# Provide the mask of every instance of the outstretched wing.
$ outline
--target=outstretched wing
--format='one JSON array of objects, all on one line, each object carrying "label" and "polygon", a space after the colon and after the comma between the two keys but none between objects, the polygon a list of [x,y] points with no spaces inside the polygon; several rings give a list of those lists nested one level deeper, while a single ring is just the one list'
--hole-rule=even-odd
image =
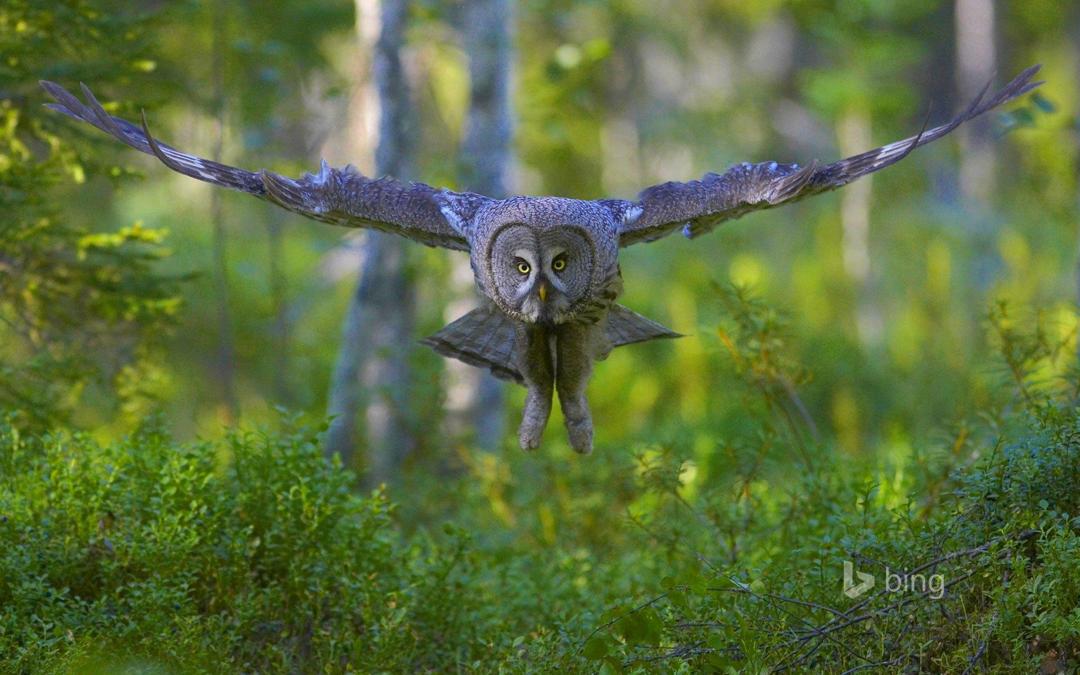
[{"label": "outstretched wing", "polygon": [[86,86],[81,85],[86,104],[57,84],[44,81],[40,84],[57,102],[48,105],[51,109],[90,124],[135,149],[155,156],[173,171],[213,184],[248,193],[315,220],[351,227],[371,228],[400,235],[428,245],[467,251],[469,247],[463,231],[448,221],[437,200],[440,196],[452,196],[456,203],[476,208],[489,199],[480,195],[450,193],[419,183],[401,183],[391,178],[369,179],[350,166],[341,169],[331,168],[324,161],[319,172],[294,179],[264,170],[252,172],[184,153],[154,139],[149,132],[144,114],[141,127],[108,114]]},{"label": "outstretched wing", "polygon": [[723,174],[709,173],[700,181],[666,183],[649,187],[640,194],[637,203],[625,202],[625,212],[629,215],[620,231],[620,247],[655,240],[680,229],[689,239],[708,232],[724,221],[736,218],[752,211],[770,208],[838,188],[860,177],[898,162],[917,147],[941,138],[963,123],[1029,91],[1042,83],[1030,81],[1041,66],[1036,65],[1027,69],[994,95],[984,100],[989,84],[965,111],[947,123],[921,132],[915,136],[826,165],[815,162],[803,166],[773,162],[735,165]]}]

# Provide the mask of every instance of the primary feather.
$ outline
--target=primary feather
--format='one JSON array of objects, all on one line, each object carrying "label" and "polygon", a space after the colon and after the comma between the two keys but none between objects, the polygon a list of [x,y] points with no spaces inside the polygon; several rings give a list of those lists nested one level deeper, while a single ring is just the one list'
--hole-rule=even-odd
[{"label": "primary feather", "polygon": [[1030,91],[1043,83],[1031,80],[1041,67],[1036,65],[1025,70],[990,98],[984,99],[989,83],[964,111],[945,124],[923,131],[912,137],[825,165],[813,162],[803,166],[773,162],[738,164],[722,174],[710,173],[700,180],[685,182],[668,182],[650,187],[643,191],[636,203],[629,203],[625,208],[638,207],[639,215],[626,221],[620,231],[620,246],[656,240],[678,230],[692,238],[708,232],[719,224],[750,212],[774,207],[838,188],[858,178],[896,163],[918,147],[943,137],[965,122]]},{"label": "primary feather", "polygon": [[[86,85],[81,87],[86,103],[55,83],[44,81],[40,84],[57,102],[47,106],[74,119],[88,123],[135,149],[154,156],[172,170],[199,180],[250,194],[312,219],[344,226],[370,228],[401,235],[427,245],[469,251],[466,235],[447,221],[437,198],[446,193],[422,183],[403,183],[391,178],[372,179],[364,176],[350,165],[340,169],[329,167],[324,161],[318,174],[308,173],[295,180],[266,170],[254,172],[227,165],[180,151],[155,139],[149,131],[144,114],[141,128],[125,120],[109,115]],[[461,203],[471,205],[474,210],[487,198],[470,193],[453,194]]]}]

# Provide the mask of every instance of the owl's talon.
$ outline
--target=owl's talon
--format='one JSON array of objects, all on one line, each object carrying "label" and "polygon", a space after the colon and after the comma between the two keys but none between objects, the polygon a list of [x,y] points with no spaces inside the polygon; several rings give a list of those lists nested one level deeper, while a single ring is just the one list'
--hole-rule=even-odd
[{"label": "owl's talon", "polygon": [[540,445],[542,434],[542,429],[539,433],[534,430],[528,430],[524,428],[519,430],[519,444],[521,449],[525,451],[532,451],[538,449]]},{"label": "owl's talon", "polygon": [[578,453],[584,455],[590,454],[593,449],[593,428],[591,418],[586,418],[578,421],[566,420],[566,426],[570,443],[573,450]]}]

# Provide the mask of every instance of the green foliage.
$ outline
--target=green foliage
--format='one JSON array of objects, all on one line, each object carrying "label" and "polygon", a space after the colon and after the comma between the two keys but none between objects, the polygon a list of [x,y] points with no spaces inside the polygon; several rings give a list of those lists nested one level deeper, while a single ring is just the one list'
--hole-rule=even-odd
[{"label": "green foliage", "polygon": [[[146,31],[149,19],[106,4],[75,0],[57,3],[12,2],[0,9],[0,164],[0,316],[0,405],[19,410],[19,424],[42,429],[55,420],[69,418],[89,389],[101,399],[119,390],[130,414],[145,414],[144,400],[156,394],[152,383],[155,371],[149,360],[152,338],[170,324],[178,308],[174,280],[160,274],[155,263],[167,255],[161,231],[146,229],[139,222],[101,234],[96,229],[108,225],[93,218],[102,199],[88,190],[87,180],[100,176],[116,181],[126,172],[72,140],[71,127],[40,106],[37,78],[72,78],[105,83],[129,80],[155,67],[148,57]],[[64,200],[77,199],[83,212],[75,214],[63,207]],[[124,385],[141,379],[143,386]]]},{"label": "green foliage", "polygon": [[[1031,671],[1047,663],[1070,663],[1080,654],[1078,569],[1069,560],[1080,540],[1080,496],[1080,414],[1073,397],[1057,397],[1023,409],[1013,423],[1015,439],[988,433],[978,459],[966,467],[947,457],[942,467],[954,467],[945,485],[872,478],[911,470],[917,466],[865,467],[828,451],[816,456],[813,470],[787,479],[779,496],[775,479],[737,468],[745,480],[734,494],[718,483],[692,494],[686,463],[667,455],[655,456],[638,471],[641,511],[631,517],[644,535],[638,549],[648,549],[666,561],[643,599],[622,601],[597,617],[594,631],[587,634],[579,654],[610,669],[666,672],[675,669],[757,672],[774,669],[841,672],[852,668],[911,669],[954,672],[977,667],[996,672]],[[750,330],[732,349],[750,357],[742,375],[767,401],[773,395],[759,385],[770,358],[760,345],[784,346],[774,337]],[[858,598],[844,597],[841,581],[844,560],[876,576],[877,586]],[[773,311],[738,300],[732,313],[742,326],[765,327],[776,321]],[[1032,332],[1014,332],[1002,347],[1003,358],[1037,339]],[[553,650],[544,657],[565,660],[566,654]]]},{"label": "green foliage", "polygon": [[[462,476],[397,509],[381,490],[364,497],[353,492],[353,476],[322,459],[319,430],[284,417],[277,433],[233,431],[220,443],[176,444],[153,418],[127,440],[102,445],[71,431],[29,436],[7,423],[0,436],[0,650],[14,670],[74,671],[149,668],[164,672],[254,670],[259,672],[558,668],[642,672],[787,669],[809,670],[907,666],[950,672],[980,663],[1005,671],[1032,669],[1048,659],[1074,659],[1080,649],[1080,575],[1074,563],[1080,548],[1080,410],[1059,391],[1017,412],[1011,439],[989,429],[969,467],[956,455],[932,460],[936,470],[917,471],[918,462],[870,466],[809,440],[785,412],[795,388],[775,383],[799,380],[780,315],[742,291],[719,289],[732,320],[722,332],[747,401],[761,406],[729,465],[698,465],[680,444],[640,448],[631,463],[614,456],[585,470],[561,457],[535,456],[526,481],[511,481],[500,457],[480,454]],[[1003,363],[1022,355],[1031,373],[1053,353],[1039,351],[1038,329],[1003,332]],[[861,598],[845,598],[840,582],[845,559],[876,576],[878,585]],[[455,500],[455,520],[436,535],[414,527],[417,506],[435,513],[443,497]],[[807,468],[791,472],[779,460],[794,453],[813,458]]]},{"label": "green foliage", "polygon": [[[261,672],[479,669],[521,671],[556,668],[659,672],[733,669],[754,672],[783,665],[806,671],[904,665],[951,672],[981,660],[1004,672],[1030,670],[1048,658],[1074,659],[1080,649],[1080,575],[1075,564],[1080,542],[1076,481],[1080,481],[1080,416],[1073,411],[1067,423],[1040,430],[960,473],[929,515],[881,501],[882,489],[855,475],[842,480],[827,460],[778,498],[759,482],[734,501],[724,492],[688,495],[687,464],[667,454],[646,453],[602,482],[605,490],[622,483],[634,503],[628,520],[611,520],[607,538],[620,546],[575,543],[572,524],[549,545],[473,539],[463,527],[447,525],[437,537],[418,532],[403,538],[396,510],[383,491],[357,496],[348,473],[323,461],[317,431],[286,419],[281,433],[233,433],[224,442],[177,445],[152,421],[126,441],[102,446],[77,433],[28,438],[7,424],[0,437],[0,643],[7,668],[19,671],[108,672],[120,667],[172,672],[255,670]],[[855,601],[841,595],[842,560],[878,575],[878,587]],[[941,575],[943,585],[884,590],[884,570]],[[518,529],[527,539],[544,530],[523,524]]]},{"label": "green foliage", "polygon": [[0,556],[0,651],[10,669],[79,671],[87,662],[119,667],[132,657],[156,663],[168,670],[203,670],[288,671],[321,669],[319,664],[349,664],[358,669],[425,669],[456,658],[472,646],[472,600],[461,592],[466,535],[451,528],[440,546],[419,536],[409,545],[399,541],[391,528],[392,508],[381,491],[365,497],[352,493],[349,473],[324,462],[315,431],[285,420],[286,431],[272,436],[240,432],[217,444],[176,445],[153,422],[126,441],[101,447],[83,435],[60,434],[26,439],[8,424],[0,437],[0,536],[3,552]]},{"label": "green foliage", "polygon": [[[1080,431],[1075,294],[1077,81],[1068,1],[1042,0],[999,7],[1001,76],[1042,60],[1047,86],[1001,114],[996,191],[974,205],[958,199],[951,139],[914,154],[872,181],[869,276],[859,281],[845,268],[840,208],[827,196],[739,221],[692,243],[677,240],[625,250],[626,304],[690,336],[618,350],[599,367],[592,389],[598,451],[584,460],[566,448],[557,412],[540,453],[480,452],[443,433],[443,366],[432,354],[417,352],[417,446],[399,480],[368,495],[355,492],[356,478],[321,460],[319,429],[276,412],[269,400],[319,412],[353,281],[340,231],[271,214],[267,205],[223,195],[230,267],[238,391],[246,427],[221,428],[216,378],[216,296],[205,276],[211,258],[205,187],[155,167],[138,185],[127,167],[145,159],[43,109],[36,79],[89,83],[111,109],[132,119],[145,103],[162,138],[207,155],[223,118],[226,161],[293,172],[316,166],[317,154],[370,166],[370,158],[346,156],[343,132],[362,127],[344,113],[361,63],[349,0],[163,4],[148,15],[112,0],[10,1],[0,7],[0,411],[0,670],[19,672],[326,672],[367,671],[840,672],[851,670],[1054,672],[1080,663]],[[933,124],[955,108],[951,3],[844,0],[537,2],[517,3],[517,191],[582,197],[629,196],[654,181],[692,179],[736,161],[831,159],[855,121],[879,143],[916,130],[930,100]],[[417,178],[441,185],[452,181],[468,80],[450,4],[432,0],[415,7],[407,55],[419,116]],[[454,257],[421,252],[419,336],[444,324]],[[941,576],[943,594],[888,590],[886,570]],[[843,561],[876,578],[876,587],[854,599],[842,594]],[[860,328],[860,302],[872,306],[881,325],[871,338]],[[216,33],[227,100],[213,101]],[[157,405],[164,413],[126,434]]]}]

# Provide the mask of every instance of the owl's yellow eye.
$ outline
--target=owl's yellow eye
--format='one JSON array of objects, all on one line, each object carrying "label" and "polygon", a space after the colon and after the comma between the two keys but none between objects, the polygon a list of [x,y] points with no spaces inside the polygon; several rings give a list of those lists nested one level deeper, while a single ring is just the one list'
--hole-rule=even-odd
[{"label": "owl's yellow eye", "polygon": [[521,260],[518,261],[516,268],[519,273],[523,275],[527,275],[531,272],[531,267],[528,262]]},{"label": "owl's yellow eye", "polygon": [[566,267],[566,260],[562,257],[557,257],[552,263],[552,269],[557,272],[563,271]]}]

